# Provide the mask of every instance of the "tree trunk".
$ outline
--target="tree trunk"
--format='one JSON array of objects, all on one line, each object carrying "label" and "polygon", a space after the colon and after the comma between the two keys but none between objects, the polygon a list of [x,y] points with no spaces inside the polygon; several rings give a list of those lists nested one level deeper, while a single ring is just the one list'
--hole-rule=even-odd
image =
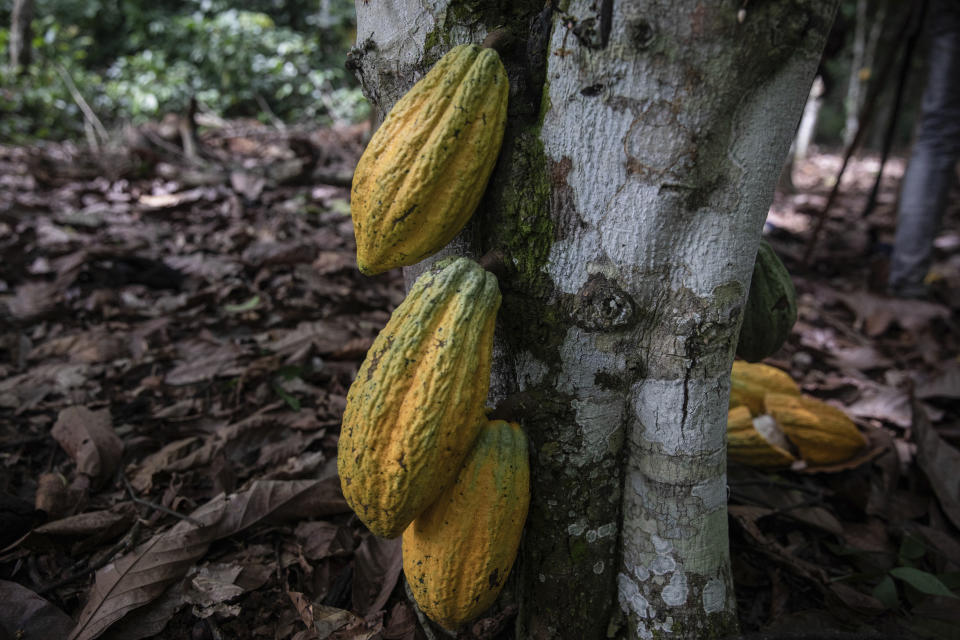
[{"label": "tree trunk", "polygon": [[802,162],[807,158],[818,120],[825,86],[821,77],[816,76],[811,86],[796,133],[791,145],[786,162],[781,172],[777,187],[781,193],[792,193],[796,191],[792,178],[795,164]]},{"label": "tree trunk", "polygon": [[847,94],[844,102],[845,116],[845,123],[842,135],[844,146],[848,147],[852,142],[860,125],[859,117],[866,95],[866,87],[873,73],[876,51],[883,28],[887,9],[883,3],[878,5],[872,19],[868,15],[868,0],[857,0],[852,57],[847,88]]},{"label": "tree trunk", "polygon": [[31,25],[34,13],[34,0],[14,0],[11,16],[11,27],[9,37],[9,44],[10,64],[13,69],[22,69],[30,63],[31,57],[31,42],[32,38]]},{"label": "tree trunk", "polygon": [[793,160],[799,162],[806,159],[815,132],[825,87],[821,78],[817,75],[810,89],[794,142],[793,155]]},{"label": "tree trunk", "polygon": [[[699,0],[575,0],[544,9],[544,1],[396,0],[392,2],[358,2],[358,43],[348,60],[381,115],[453,44],[482,41],[489,32],[509,26],[501,53],[511,81],[509,115],[503,149],[486,195],[468,228],[445,252],[478,256],[493,249],[502,252],[506,266],[490,400],[495,415],[521,422],[532,442],[532,505],[517,567],[518,638],[549,639],[720,637],[736,629],[727,537],[725,431],[730,368],[761,227],[835,10],[836,0],[750,4],[741,23],[737,3],[703,3]],[[425,266],[407,269],[408,282]]]}]

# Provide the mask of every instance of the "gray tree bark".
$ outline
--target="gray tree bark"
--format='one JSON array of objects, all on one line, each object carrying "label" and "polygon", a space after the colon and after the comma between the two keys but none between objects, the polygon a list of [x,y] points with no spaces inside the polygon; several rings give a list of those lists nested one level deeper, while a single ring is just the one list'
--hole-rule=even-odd
[{"label": "gray tree bark", "polygon": [[11,25],[9,43],[10,64],[13,69],[26,67],[31,61],[31,24],[34,13],[34,0],[14,0],[11,16]]},{"label": "gray tree bark", "polygon": [[[572,0],[544,8],[544,1],[440,0],[358,1],[358,42],[348,61],[381,115],[453,44],[483,41],[489,32],[505,28],[510,34],[499,48],[511,81],[509,116],[503,148],[485,197],[467,230],[444,252],[477,256],[496,249],[506,264],[490,400],[496,416],[521,422],[532,443],[532,504],[515,576],[518,639],[722,638],[737,627],[727,539],[725,437],[729,374],[760,231],[837,4],[836,0],[755,3],[738,20],[739,3],[692,0]],[[408,281],[425,267],[407,268]]]}]

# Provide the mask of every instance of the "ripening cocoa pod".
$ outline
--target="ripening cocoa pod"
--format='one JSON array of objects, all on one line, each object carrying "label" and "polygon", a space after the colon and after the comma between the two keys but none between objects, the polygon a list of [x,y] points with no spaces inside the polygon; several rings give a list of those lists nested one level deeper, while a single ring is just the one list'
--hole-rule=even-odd
[{"label": "ripening cocoa pod", "polygon": [[487,423],[453,485],[440,495],[436,502],[414,520],[403,534],[402,550],[404,571],[412,592],[422,611],[441,626],[451,629],[480,615],[495,601],[511,570],[517,553],[530,499],[527,437],[518,425],[499,420]]},{"label": "ripening cocoa pod", "polygon": [[494,325],[501,298],[495,277],[467,258],[458,258],[444,267],[425,273],[418,279],[371,346],[348,393],[338,446],[338,467],[343,493],[348,503],[372,532],[384,537],[396,537],[453,482],[483,423],[484,405],[489,385]]},{"label": "ripening cocoa pod", "polygon": [[441,249],[464,227],[478,205],[499,153],[506,121],[509,79],[496,51],[473,45],[460,45],[450,51],[396,103],[370,141],[355,170],[351,194],[351,208],[357,247],[357,261],[360,271],[369,275],[418,262]]}]

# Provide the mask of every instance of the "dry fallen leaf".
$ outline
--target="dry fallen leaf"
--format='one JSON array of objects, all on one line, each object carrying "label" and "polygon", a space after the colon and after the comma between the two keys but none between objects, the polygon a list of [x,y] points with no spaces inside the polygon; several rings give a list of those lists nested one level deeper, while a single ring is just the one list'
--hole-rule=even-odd
[{"label": "dry fallen leaf", "polygon": [[304,557],[312,561],[321,560],[328,557],[349,555],[353,550],[353,538],[349,528],[324,521],[313,521],[299,523],[295,530],[295,534],[301,545]]},{"label": "dry fallen leaf", "polygon": [[370,534],[355,551],[355,568],[352,597],[353,609],[365,617],[383,609],[396,584],[402,570],[401,547],[401,538],[385,539]]},{"label": "dry fallen leaf", "polygon": [[123,444],[113,429],[109,410],[92,411],[84,407],[76,406],[61,410],[51,432],[52,436],[75,462],[79,472],[95,479],[103,479],[110,478],[119,465],[123,451]]},{"label": "dry fallen leaf", "polygon": [[956,527],[960,527],[960,484],[957,471],[960,467],[960,452],[944,440],[934,429],[919,402],[914,400],[912,404],[914,438],[917,444],[917,460],[920,468],[926,475],[944,513]]},{"label": "dry fallen leaf", "polygon": [[61,473],[44,473],[37,478],[37,489],[35,495],[35,508],[45,511],[51,519],[57,519],[63,517],[70,509],[67,480]]},{"label": "dry fallen leaf", "polygon": [[260,196],[266,184],[265,178],[248,172],[240,171],[232,171],[229,176],[231,187],[250,201],[256,201]]},{"label": "dry fallen leaf", "polygon": [[149,605],[133,611],[108,630],[102,637],[106,640],[138,640],[152,637],[160,633],[177,612],[187,605],[194,605],[194,616],[202,618],[214,614],[225,619],[240,614],[239,606],[228,603],[251,587],[239,584],[243,568],[237,565],[213,564],[202,567],[193,567],[182,580],[168,588],[160,597]]},{"label": "dry fallen leaf", "polygon": [[62,336],[49,340],[35,348],[29,355],[30,360],[38,360],[53,356],[67,356],[73,361],[86,363],[109,362],[129,355],[127,338],[114,332],[108,332],[105,328],[71,335]]},{"label": "dry fallen leaf", "polygon": [[15,295],[6,299],[6,306],[13,317],[23,321],[28,321],[51,312],[62,299],[62,288],[55,283],[43,282],[28,282],[17,287]]},{"label": "dry fallen leaf", "polygon": [[847,606],[857,611],[868,614],[879,614],[888,607],[872,596],[865,594],[850,586],[839,582],[828,585],[831,593],[837,597]]},{"label": "dry fallen leaf", "polygon": [[916,396],[921,399],[940,398],[956,400],[960,398],[960,362],[951,361],[937,374],[917,383],[916,388]]},{"label": "dry fallen leaf", "polygon": [[844,409],[849,415],[862,418],[872,418],[891,423],[903,428],[909,428],[911,424],[910,402],[908,393],[904,390],[889,387],[878,386],[872,389],[864,389],[863,395],[857,400]]},{"label": "dry fallen leaf", "polygon": [[203,188],[197,188],[176,193],[164,193],[156,195],[146,194],[140,196],[139,203],[147,210],[157,210],[178,207],[182,205],[198,201],[207,194],[207,190]]},{"label": "dry fallen leaf", "polygon": [[348,611],[327,606],[319,605],[313,605],[311,610],[314,627],[317,633],[318,640],[324,640],[329,637],[335,632],[350,624],[355,624],[360,621],[355,615]]},{"label": "dry fallen leaf", "polygon": [[154,477],[163,471],[167,471],[170,464],[183,458],[196,448],[200,441],[199,437],[189,437],[169,443],[157,451],[144,458],[140,465],[136,467],[130,482],[137,491],[144,493],[151,491]]},{"label": "dry fallen leaf", "polygon": [[910,331],[918,331],[925,328],[936,319],[947,320],[950,316],[950,310],[943,305],[917,300],[908,300],[876,296],[865,291],[857,291],[850,293],[846,293],[839,296],[846,306],[857,315],[858,323],[862,323],[868,336],[876,337],[881,335],[894,323]]},{"label": "dry fallen leaf", "polygon": [[68,537],[82,537],[94,535],[101,535],[124,530],[134,521],[135,515],[130,509],[117,508],[110,510],[90,511],[46,523],[34,529],[34,533],[52,536]]},{"label": "dry fallen leaf", "polygon": [[90,366],[82,363],[72,364],[57,363],[40,365],[32,368],[25,373],[0,380],[0,406],[14,409],[19,413],[34,407],[52,393],[64,394],[81,390],[87,385]]},{"label": "dry fallen leaf", "polygon": [[300,241],[298,242],[259,242],[251,245],[243,252],[243,260],[252,266],[259,267],[274,265],[288,265],[300,263],[308,263],[314,260],[316,252],[315,245]]},{"label": "dry fallen leaf", "polygon": [[170,385],[183,385],[206,381],[219,376],[234,376],[243,373],[243,367],[238,364],[243,351],[233,344],[229,343],[189,354],[178,366],[168,372],[163,381]]},{"label": "dry fallen leaf", "polygon": [[852,369],[865,372],[871,370],[891,367],[893,363],[890,359],[882,355],[880,351],[871,345],[848,347],[838,347],[828,351],[827,361],[833,366],[839,369]]},{"label": "dry fallen leaf", "polygon": [[218,496],[189,515],[192,520],[202,524],[198,527],[185,519],[165,532],[156,535],[145,543],[98,571],[86,604],[68,640],[91,640],[98,637],[112,625],[129,613],[154,601],[172,584],[181,579],[195,562],[203,557],[213,541],[236,533],[269,516],[275,516],[285,507],[294,514],[306,496],[317,489],[318,481],[268,482],[257,481],[244,493]]},{"label": "dry fallen leaf", "polygon": [[312,322],[306,322],[299,324],[294,330],[272,331],[257,338],[266,350],[281,355],[289,355],[300,351],[303,347],[311,345],[322,355],[330,354],[339,350],[354,337],[353,331],[344,327],[342,323],[323,320]]},{"label": "dry fallen leaf", "polygon": [[398,601],[391,610],[388,621],[383,630],[383,636],[384,640],[414,640],[416,636],[416,632],[418,624],[416,616],[408,603],[403,601]]},{"label": "dry fallen leaf", "polygon": [[73,625],[72,620],[62,611],[34,592],[14,582],[0,580],[0,638],[15,640],[52,640],[65,637]]}]

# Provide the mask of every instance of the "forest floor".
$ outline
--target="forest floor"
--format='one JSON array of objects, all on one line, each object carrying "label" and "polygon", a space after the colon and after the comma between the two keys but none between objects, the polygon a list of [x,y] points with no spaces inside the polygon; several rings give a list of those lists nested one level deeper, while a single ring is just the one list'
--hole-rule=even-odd
[{"label": "forest floor", "polygon": [[[335,461],[337,436],[347,388],[374,338],[404,294],[398,271],[369,279],[356,272],[347,185],[365,133],[359,129],[280,132],[245,122],[203,133],[200,162],[189,162],[158,126],[142,130],[119,149],[92,154],[69,144],[0,149],[0,638],[114,638],[324,640],[435,638],[404,594],[398,542],[372,537],[352,514],[340,494]],[[840,157],[824,152],[795,167],[793,194],[778,193],[765,232],[795,278],[800,316],[787,345],[768,362],[789,372],[806,393],[843,408],[871,442],[864,454],[832,467],[764,471],[733,465],[729,467],[731,552],[743,631],[888,632],[893,637],[960,638],[960,417],[960,212],[955,204],[937,241],[930,300],[902,300],[884,296],[883,287],[902,159],[889,163],[875,212],[865,219],[860,212],[878,167],[875,157],[853,161],[808,267],[803,253],[839,167]],[[505,637],[512,608],[462,630],[461,639]]]}]

